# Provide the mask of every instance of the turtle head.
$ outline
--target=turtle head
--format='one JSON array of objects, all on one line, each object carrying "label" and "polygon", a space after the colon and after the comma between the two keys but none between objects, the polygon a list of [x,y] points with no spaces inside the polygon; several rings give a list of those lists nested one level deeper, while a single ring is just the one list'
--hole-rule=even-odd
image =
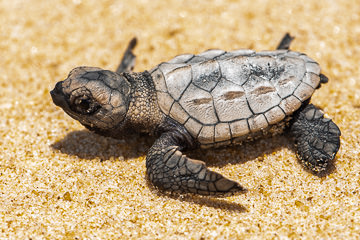
[{"label": "turtle head", "polygon": [[57,83],[55,87],[50,93],[55,104],[60,107],[69,115],[88,128],[103,131],[116,130],[124,120],[129,106],[131,86],[127,79],[120,74],[110,71],[92,67],[77,67],[71,71],[66,79]]}]

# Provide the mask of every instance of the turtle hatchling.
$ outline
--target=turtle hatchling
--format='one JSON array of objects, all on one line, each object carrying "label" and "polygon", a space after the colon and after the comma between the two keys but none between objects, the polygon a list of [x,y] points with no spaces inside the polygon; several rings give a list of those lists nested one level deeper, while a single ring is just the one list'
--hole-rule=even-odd
[{"label": "turtle hatchling", "polygon": [[151,183],[162,190],[183,193],[191,193],[220,196],[247,191],[240,184],[208,169],[204,162],[187,157],[181,152],[197,148],[208,148],[240,144],[264,137],[270,137],[283,133],[288,133],[294,141],[297,156],[305,169],[320,177],[326,175],[333,164],[335,156],[340,146],[340,130],[332,120],[324,117],[323,111],[308,102],[315,90],[328,81],[327,77],[320,73],[319,64],[305,54],[289,50],[289,46],[293,38],[287,33],[280,42],[276,50],[256,52],[252,50],[244,49],[227,52],[215,49],[206,51],[197,55],[189,54],[179,55],[169,61],[157,65],[152,70],[138,73],[132,71],[135,64],[135,57],[133,50],[136,44],[135,38],[130,41],[119,66],[115,72],[99,68],[82,66],[73,69],[65,80],[57,83],[51,94],[54,103],[87,128],[98,134],[115,138],[125,138],[137,133],[146,133],[157,138],[147,154],[146,159],[147,176]]}]

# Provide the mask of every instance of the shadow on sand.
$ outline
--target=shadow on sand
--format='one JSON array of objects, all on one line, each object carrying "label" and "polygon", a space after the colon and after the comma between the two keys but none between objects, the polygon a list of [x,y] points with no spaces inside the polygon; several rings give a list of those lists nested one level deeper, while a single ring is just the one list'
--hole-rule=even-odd
[{"label": "shadow on sand", "polygon": [[133,136],[121,139],[117,139],[101,136],[86,130],[82,130],[80,131],[73,131],[66,135],[63,139],[51,144],[51,148],[52,148],[66,154],[89,160],[98,159],[102,161],[108,160],[112,158],[123,159],[135,158],[146,155],[147,150],[150,148],[154,139],[147,137]]},{"label": "shadow on sand", "polygon": [[[87,130],[75,131],[70,133],[63,139],[50,145],[52,148],[66,154],[78,156],[80,158],[91,160],[96,159],[103,161],[113,158],[124,160],[145,156],[155,139],[147,136],[133,136],[121,139],[115,139],[98,135]],[[228,164],[242,164],[248,161],[259,160],[264,156],[280,150],[285,147],[290,149],[295,152],[292,142],[288,136],[275,136],[277,137],[262,139],[241,145],[216,149],[201,149],[185,152],[189,157],[205,161],[208,166],[222,167]],[[190,194],[179,194],[159,191],[155,188],[147,181],[149,187],[153,193],[159,196],[168,197],[179,200],[215,208],[225,209],[229,211],[244,212],[248,211],[243,205],[230,202],[220,198],[201,196]],[[326,175],[334,171],[333,167]]]}]

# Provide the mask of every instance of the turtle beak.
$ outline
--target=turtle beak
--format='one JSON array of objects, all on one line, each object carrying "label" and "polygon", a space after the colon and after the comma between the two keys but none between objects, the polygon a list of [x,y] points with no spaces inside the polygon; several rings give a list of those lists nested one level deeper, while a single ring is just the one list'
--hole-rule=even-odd
[{"label": "turtle beak", "polygon": [[64,93],[62,85],[63,81],[61,81],[57,83],[52,91],[50,91],[50,94],[55,105],[56,105],[62,108],[68,115],[77,120],[81,121],[77,115],[71,110],[68,101],[67,103],[68,96]]},{"label": "turtle beak", "polygon": [[50,92],[52,99],[55,105],[56,105],[62,108],[66,107],[67,105],[66,100],[65,102],[64,94],[62,90],[62,82],[58,82],[55,86],[55,88],[51,91]]}]

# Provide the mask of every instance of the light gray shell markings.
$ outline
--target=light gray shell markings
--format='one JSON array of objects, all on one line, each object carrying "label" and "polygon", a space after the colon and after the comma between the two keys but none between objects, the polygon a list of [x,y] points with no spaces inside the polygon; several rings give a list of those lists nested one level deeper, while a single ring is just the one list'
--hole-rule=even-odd
[{"label": "light gray shell markings", "polygon": [[252,132],[266,129],[271,125],[279,122],[299,108],[301,104],[311,96],[320,81],[320,67],[315,61],[303,54],[286,50],[265,51],[257,53],[251,50],[244,49],[230,52],[219,50],[209,50],[197,55],[186,54],[178,56],[167,62],[160,64],[150,71],[155,83],[159,105],[163,113],[183,124],[193,137],[199,141],[203,147],[209,147],[222,142],[226,145],[231,138],[235,143],[237,138]]}]

